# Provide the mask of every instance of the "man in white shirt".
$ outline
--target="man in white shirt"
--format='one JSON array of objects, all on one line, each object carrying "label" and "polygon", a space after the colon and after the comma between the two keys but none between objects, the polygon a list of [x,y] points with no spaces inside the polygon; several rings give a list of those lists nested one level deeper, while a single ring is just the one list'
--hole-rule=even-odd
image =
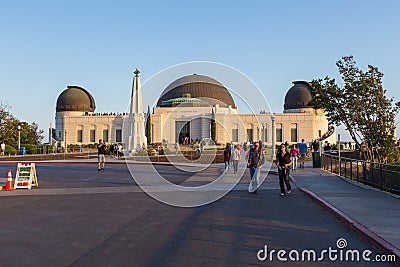
[{"label": "man in white shirt", "polygon": [[1,146],[1,155],[4,156],[5,154],[5,145],[3,141],[0,146]]}]

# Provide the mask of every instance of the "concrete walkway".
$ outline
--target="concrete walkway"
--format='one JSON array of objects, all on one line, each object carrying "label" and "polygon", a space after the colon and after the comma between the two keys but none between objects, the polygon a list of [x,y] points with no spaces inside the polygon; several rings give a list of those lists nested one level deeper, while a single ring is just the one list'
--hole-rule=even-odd
[{"label": "concrete walkway", "polygon": [[300,190],[307,194],[333,213],[343,221],[372,242],[389,252],[400,257],[400,197],[395,195],[390,194],[341,177],[318,168],[312,168],[312,163],[308,161],[304,169],[298,169],[292,172],[292,179]]}]

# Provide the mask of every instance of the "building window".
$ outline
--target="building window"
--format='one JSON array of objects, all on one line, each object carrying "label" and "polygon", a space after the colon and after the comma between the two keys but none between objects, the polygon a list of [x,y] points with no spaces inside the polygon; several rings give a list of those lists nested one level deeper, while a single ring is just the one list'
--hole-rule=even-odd
[{"label": "building window", "polygon": [[116,132],[116,142],[121,143],[122,141],[122,129],[117,129]]},{"label": "building window", "polygon": [[95,130],[90,130],[90,142],[96,142],[95,137]]},{"label": "building window", "polygon": [[276,142],[281,143],[283,142],[283,136],[282,125],[281,123],[277,123],[276,126]]},{"label": "building window", "polygon": [[81,130],[77,130],[77,141],[78,143],[82,143],[83,141],[83,131]]},{"label": "building window", "polygon": [[61,131],[58,132],[58,136],[61,140]]},{"label": "building window", "polygon": [[109,133],[108,129],[104,129],[103,132],[103,138],[104,142],[109,142]]},{"label": "building window", "polygon": [[232,138],[231,136],[232,142],[238,142],[238,129],[232,129]]},{"label": "building window", "polygon": [[248,142],[252,142],[254,141],[253,130],[254,129],[247,129],[247,140]]},{"label": "building window", "polygon": [[291,123],[291,142],[298,142],[298,134],[297,123]]}]

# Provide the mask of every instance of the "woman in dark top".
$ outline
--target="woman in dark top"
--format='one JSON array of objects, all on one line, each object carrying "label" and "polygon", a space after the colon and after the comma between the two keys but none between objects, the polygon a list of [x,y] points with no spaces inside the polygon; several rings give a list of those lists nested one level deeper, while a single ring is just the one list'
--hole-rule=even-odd
[{"label": "woman in dark top", "polygon": [[280,147],[280,152],[277,153],[275,163],[278,168],[279,178],[279,183],[281,192],[281,196],[285,196],[285,192],[284,183],[286,184],[287,190],[290,195],[291,191],[291,187],[289,179],[289,175],[290,167],[292,163],[292,159],[290,154],[287,150],[286,146],[283,143]]},{"label": "woman in dark top", "polygon": [[227,145],[226,149],[224,151],[224,156],[225,170],[229,172],[230,167],[231,151],[229,146]]}]

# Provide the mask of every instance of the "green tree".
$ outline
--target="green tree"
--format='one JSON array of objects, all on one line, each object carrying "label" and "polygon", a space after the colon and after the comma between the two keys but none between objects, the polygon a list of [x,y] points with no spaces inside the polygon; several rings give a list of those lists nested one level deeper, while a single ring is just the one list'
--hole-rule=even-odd
[{"label": "green tree", "polygon": [[40,130],[35,122],[29,125],[27,122],[22,122],[13,116],[9,111],[10,106],[0,103],[0,142],[4,141],[6,146],[10,146],[17,147],[18,143],[18,126],[21,126],[20,133],[20,140],[21,144],[26,144],[39,145],[43,138],[43,130]]},{"label": "green tree", "polygon": [[32,124],[29,124],[25,122],[20,122],[21,130],[21,143],[25,144],[40,145],[43,138],[43,130],[40,130],[37,123],[33,122]]},{"label": "green tree", "polygon": [[151,118],[150,107],[148,106],[147,112],[146,129],[147,144],[150,144],[152,139],[152,131]]},{"label": "green tree", "polygon": [[18,131],[17,127],[19,122],[9,111],[9,106],[5,104],[1,103],[0,104],[0,142],[4,142],[7,145],[15,146],[17,144],[18,140]]},{"label": "green tree", "polygon": [[395,119],[400,107],[400,102],[393,103],[393,98],[389,100],[386,96],[386,91],[382,85],[382,80],[383,74],[374,66],[368,64],[368,71],[364,72],[358,68],[352,56],[345,56],[336,63],[344,85],[339,86],[334,79],[328,78],[312,80],[312,90],[313,100],[310,104],[315,108],[324,110],[326,112],[329,122],[338,126],[343,124],[358,147],[361,147],[361,142],[365,142],[366,148],[360,150],[361,155],[364,159],[386,163],[392,159],[397,152],[395,148]]},{"label": "green tree", "polygon": [[212,110],[211,123],[211,127],[210,131],[211,131],[210,135],[212,140],[215,142],[216,142],[216,128],[215,113],[213,108]]}]

